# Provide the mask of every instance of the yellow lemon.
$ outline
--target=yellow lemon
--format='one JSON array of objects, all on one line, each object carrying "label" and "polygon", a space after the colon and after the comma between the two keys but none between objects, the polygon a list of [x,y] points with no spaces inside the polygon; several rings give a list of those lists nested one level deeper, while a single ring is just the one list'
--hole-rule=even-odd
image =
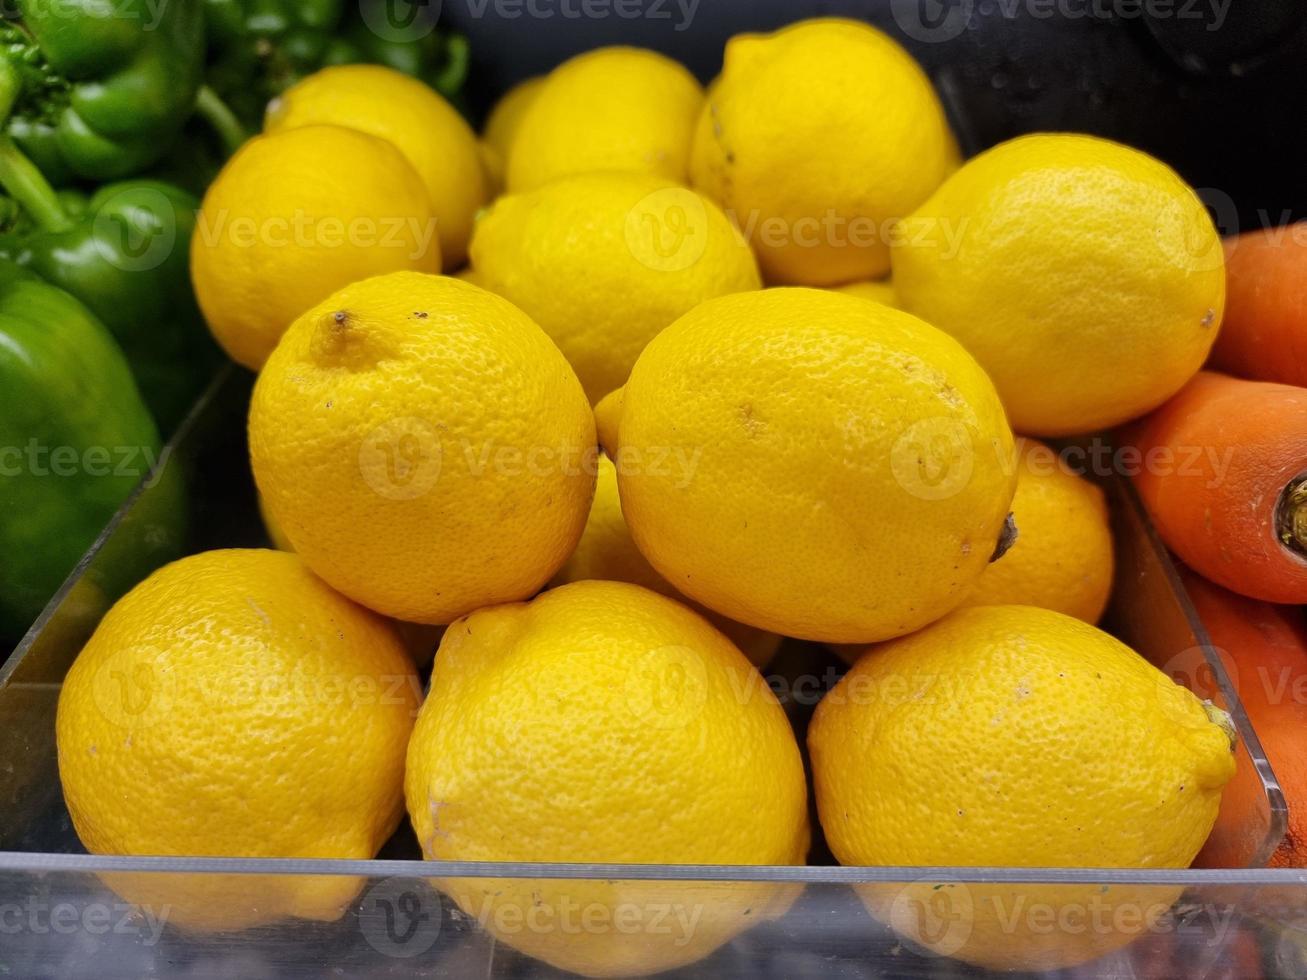
[{"label": "yellow lemon", "polygon": [[206,192],[192,240],[190,259],[192,279],[200,307],[214,336],[234,360],[254,370],[260,368],[291,321],[335,290],[360,278],[401,269],[439,271],[440,247],[435,235],[435,218],[424,186],[409,162],[390,143],[356,130],[335,126],[310,126],[251,139],[230,159]]},{"label": "yellow lemon", "polygon": [[260,516],[269,542],[275,550],[292,553],[295,549],[268,510],[266,503],[260,494],[257,501]]},{"label": "yellow lemon", "polygon": [[1018,440],[1017,486],[1012,508],[1019,535],[1002,559],[986,568],[964,605],[1029,605],[1054,610],[1094,624],[1102,616],[1112,588],[1114,557],[1109,513],[1102,489],[1070,471],[1054,450],[1035,440]]},{"label": "yellow lemon", "polygon": [[761,287],[758,270],[750,248],[718,207],[694,192],[657,176],[629,173],[604,173],[562,178],[536,190],[500,197],[478,223],[472,246],[472,262],[477,283],[509,299],[541,325],[568,358],[592,402],[621,386],[644,346],[665,326],[707,298]]},{"label": "yellow lemon", "polygon": [[509,158],[512,142],[527,110],[533,103],[544,82],[544,76],[534,76],[514,85],[497,101],[488,116],[482,130],[481,139],[484,160],[496,186],[501,187],[504,181],[506,163]]},{"label": "yellow lemon", "polygon": [[[445,626],[411,623],[400,620],[390,620],[401,641],[417,666],[422,667],[430,663],[444,631]],[[294,553],[294,548],[272,518],[260,496],[259,507],[267,535],[276,550]]]},{"label": "yellow lemon", "polygon": [[[392,623],[405,647],[409,652],[417,666],[424,666],[430,663],[444,629],[443,626],[410,623],[400,620],[391,620]],[[266,505],[260,495],[258,502],[261,517],[270,542],[276,550],[293,553],[295,549],[268,512]]]},{"label": "yellow lemon", "polygon": [[1018,432],[1051,436],[1089,432],[1119,424],[1151,410],[1174,394],[1202,365],[1216,337],[1224,308],[1225,284],[1221,240],[1200,199],[1171,168],[1141,152],[1103,139],[1069,134],[1040,134],[1009,141],[971,160],[899,227],[894,252],[894,280],[902,306],[961,340],[993,377]]},{"label": "yellow lemon", "polygon": [[[1223,788],[1235,771],[1228,717],[1203,703],[1116,639],[1072,617],[1023,605],[966,608],[911,636],[871,648],[818,706],[808,736],[820,821],[835,857],[850,865],[1159,868],[1183,868],[1194,859],[1215,821]],[[862,893],[873,913],[925,947],[992,969],[1048,970],[1088,960],[1132,939],[1179,894],[1180,889],[1111,890],[1097,885],[1051,889],[1039,900],[1055,908],[1078,908],[1085,923],[1092,903],[1137,910],[1140,929],[1037,929],[1014,902],[1021,889],[963,887],[945,899],[944,930],[929,929],[930,918],[908,914],[942,886],[927,882],[899,889],[871,888]]]},{"label": "yellow lemon", "polygon": [[[803,764],[786,716],[761,677],[734,646],[697,614],[669,599],[628,583],[585,581],[562,586],[526,603],[483,609],[450,625],[436,657],[430,690],[409,745],[405,789],[410,817],[425,856],[431,860],[647,864],[802,865],[810,842]],[[443,880],[442,887],[498,940],[565,970],[592,976],[640,976],[695,962],[753,924],[781,915],[796,896],[795,887],[776,884],[465,879]]]},{"label": "yellow lemon", "polygon": [[452,274],[454,277],[463,281],[476,285],[484,287],[480,277],[475,269],[471,266],[466,266]]},{"label": "yellow lemon", "polygon": [[259,376],[250,407],[250,447],[254,474],[271,516],[306,563],[329,583],[366,606],[402,620],[439,625],[480,606],[530,597],[552,576],[571,553],[583,529],[594,484],[594,423],[583,391],[561,353],[529,318],[500,297],[454,278],[397,272],[357,283],[328,298],[295,321]]},{"label": "yellow lemon", "polygon": [[[403,813],[404,754],[421,694],[412,664],[390,624],[329,589],[293,555],[266,550],[227,550],[199,554],[168,565],[134,588],[110,610],[72,666],[60,694],[56,723],[60,779],[75,829],[88,851],[98,854],[368,859],[394,831]],[[231,876],[106,876],[129,900],[167,909],[170,923],[198,929],[234,929],[292,916],[333,921],[343,913],[361,886],[361,879],[263,876],[254,899],[250,881]]]},{"label": "yellow lemon", "polygon": [[482,139],[504,159],[508,158],[512,144],[522,120],[544,84],[545,76],[534,76],[516,84],[498,100],[487,117],[482,133]]},{"label": "yellow lemon", "polygon": [[902,311],[831,291],[791,288],[741,293],[704,302],[663,331],[641,354],[618,400],[605,400],[598,411],[604,443],[617,462],[622,508],[640,551],[674,587],[721,615],[784,635],[833,642],[868,642],[914,631],[960,604],[998,546],[1014,490],[1012,437],[993,386],[975,361],[950,337]]},{"label": "yellow lemon", "polygon": [[509,191],[529,190],[562,176],[595,171],[633,171],[654,174],[685,182],[691,137],[703,99],[703,91],[692,75],[678,63],[656,52],[630,47],[606,47],[583,53],[563,63],[548,75],[517,126],[508,160],[507,183]]},{"label": "yellow lemon", "polygon": [[[562,584],[590,579],[632,583],[693,605],[692,600],[684,599],[641,555],[632,538],[621,511],[616,468],[606,455],[599,455],[595,496],[584,531],[575,551],[555,577],[555,583]],[[725,618],[701,607],[696,609],[721,631],[761,670],[771,660],[779,646],[782,637]]]},{"label": "yellow lemon", "polygon": [[957,165],[957,150],[940,102],[924,72],[895,40],[866,24],[840,19],[815,19],[766,35],[742,34],[728,41],[723,69],[696,127],[691,159],[693,185],[721,204],[746,232],[769,282],[824,286],[883,276],[888,271],[891,224],[917,207]]},{"label": "yellow lemon", "polygon": [[457,269],[464,261],[476,212],[489,197],[481,165],[475,133],[453,107],[428,85],[399,71],[379,65],[352,64],[324,68],[297,83],[269,104],[264,131],[274,133],[310,125],[328,124],[349,127],[389,141],[406,157],[425,185],[436,220],[436,230],[445,269]]},{"label": "yellow lemon", "polygon": [[833,287],[834,291],[866,299],[896,308],[900,308],[893,282],[888,279],[883,280],[866,280]]}]

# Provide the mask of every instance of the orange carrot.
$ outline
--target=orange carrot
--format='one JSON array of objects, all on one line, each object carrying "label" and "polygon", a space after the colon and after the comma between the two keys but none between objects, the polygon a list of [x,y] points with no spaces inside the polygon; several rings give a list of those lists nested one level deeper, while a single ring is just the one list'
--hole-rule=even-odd
[{"label": "orange carrot", "polygon": [[[1214,585],[1187,571],[1183,580],[1194,605],[1222,659],[1282,788],[1289,806],[1289,833],[1271,858],[1272,867],[1307,867],[1307,740],[1302,736],[1307,729],[1307,622],[1301,610],[1247,599]],[[1221,804],[1233,812],[1247,812],[1253,802],[1234,798],[1231,792],[1261,793],[1260,782],[1235,778]],[[1225,862],[1208,847],[1203,863],[1220,867]],[[1211,696],[1211,691],[1198,691],[1203,696]]]},{"label": "orange carrot", "polygon": [[1211,367],[1245,378],[1307,386],[1307,222],[1285,227],[1251,232],[1226,240],[1227,298],[1223,322],[1210,361]]},{"label": "orange carrot", "polygon": [[1160,409],[1122,432],[1122,445],[1136,446],[1140,466],[1135,483],[1163,539],[1187,564],[1206,577],[1237,592],[1269,602],[1307,603],[1307,388],[1241,380],[1213,372],[1202,372]]}]

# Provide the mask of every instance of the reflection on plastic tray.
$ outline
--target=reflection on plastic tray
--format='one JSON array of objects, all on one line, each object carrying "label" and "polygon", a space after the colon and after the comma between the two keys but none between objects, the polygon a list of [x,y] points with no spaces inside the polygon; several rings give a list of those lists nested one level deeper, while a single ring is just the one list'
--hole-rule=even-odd
[{"label": "reflection on plastic tray", "polygon": [[[86,978],[169,976],[198,977],[451,977],[542,978],[568,975],[513,948],[564,947],[576,954],[629,960],[691,951],[709,927],[743,928],[760,890],[788,891],[794,901],[785,917],[757,924],[703,958],[664,975],[670,977],[975,977],[986,973],[952,957],[961,954],[1010,956],[1112,950],[1090,963],[1056,972],[1065,978],[1212,978],[1302,976],[1307,969],[1307,874],[1298,872],[1018,872],[972,869],[734,869],[456,865],[391,862],[123,860],[0,854],[0,970],[17,977]],[[177,927],[174,903],[214,896],[225,915],[256,911],[266,896],[299,889],[340,890],[355,896],[333,922],[288,919],[239,931],[196,933]],[[547,894],[548,902],[482,902],[460,909],[446,893],[472,888],[489,876],[517,895]],[[859,894],[878,893],[897,923],[917,928],[938,953],[908,943],[867,913]],[[596,885],[624,898],[611,907],[587,903]],[[109,890],[91,869],[99,870],[136,904]]]},{"label": "reflection on plastic tray", "polygon": [[[981,972],[954,959],[983,941],[1037,967],[1041,952],[1115,950],[1063,975],[1118,977],[1304,975],[1298,947],[1307,943],[1307,872],[1253,870],[1140,872],[1077,870],[836,868],[819,838],[808,869],[447,865],[421,862],[410,830],[404,825],[375,862],[99,858],[83,854],[62,803],[54,751],[54,711],[63,674],[115,595],[84,583],[113,580],[100,565],[151,552],[147,520],[151,489],[146,486],[119,514],[0,672],[0,974],[24,977],[209,976],[555,976],[559,972],[513,948],[549,949],[551,942],[596,944],[612,962],[637,962],[650,942],[691,952],[718,928],[752,926],[757,896],[783,889],[797,897],[784,916],[757,923],[678,976],[969,976]],[[1248,791],[1229,795],[1208,851],[1236,869],[1262,866],[1285,832],[1285,805],[1261,747],[1130,487],[1111,485],[1118,540],[1118,582],[1107,626],[1182,683],[1203,677],[1240,728],[1239,776]],[[172,445],[167,464],[189,485],[191,550],[263,545],[243,438],[250,376],[229,368],[218,377]],[[821,646],[787,642],[770,670],[789,681],[776,689],[798,692],[797,676],[833,681],[838,665]],[[297,909],[300,895],[338,895],[339,917],[329,922],[295,918],[244,928],[266,916],[260,906]],[[599,886],[627,898],[622,922],[583,899]],[[540,900],[469,903],[486,878],[498,879],[498,894],[535,896]],[[785,708],[801,735],[816,699],[795,698]],[[920,940],[909,943],[865,911],[871,895],[881,914]],[[226,931],[185,929],[195,904]],[[571,921],[540,895],[576,901]],[[449,895],[460,894],[472,908],[459,909]]]}]

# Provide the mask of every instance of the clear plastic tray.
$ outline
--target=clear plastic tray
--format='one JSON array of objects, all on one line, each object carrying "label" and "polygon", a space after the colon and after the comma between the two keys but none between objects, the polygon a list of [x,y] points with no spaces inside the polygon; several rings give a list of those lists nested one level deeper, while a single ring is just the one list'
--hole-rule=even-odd
[{"label": "clear plastic tray", "polygon": [[[150,553],[150,485],[139,487],[0,670],[0,975],[25,977],[208,976],[555,976],[559,972],[513,950],[513,930],[577,930],[582,939],[636,955],[657,917],[660,928],[694,931],[705,916],[749,915],[750,897],[787,888],[797,897],[783,917],[757,924],[678,976],[971,976],[978,971],[943,954],[963,947],[987,908],[1011,926],[1000,939],[1016,948],[1083,944],[1099,935],[1139,934],[1135,943],[1064,974],[1084,977],[1307,975],[1307,872],[1262,869],[1286,831],[1286,807],[1271,768],[1165,552],[1128,484],[1109,480],[1119,551],[1117,588],[1106,626],[1180,681],[1213,681],[1240,731],[1239,776],[1246,786],[1221,813],[1211,848],[1239,867],[1143,873],[1097,869],[838,868],[818,839],[811,866],[793,868],[452,864],[421,862],[410,830],[403,826],[376,860],[363,862],[100,857],[84,854],[62,803],[54,747],[54,711],[63,675],[114,596],[112,569],[125,554]],[[190,550],[264,545],[243,441],[250,375],[230,367],[221,372],[170,445],[165,464],[188,482]],[[200,934],[168,924],[169,896],[198,889],[233,918],[258,908],[264,897],[307,877],[355,896],[331,923],[296,919],[247,929]],[[576,923],[531,921],[530,908],[467,914],[436,888],[493,878],[514,894],[575,889],[579,901]],[[787,642],[768,673],[834,676],[835,662],[820,647]],[[867,913],[858,896],[871,887],[891,916],[911,916],[936,950],[906,942]],[[584,896],[598,883],[638,898],[626,921],[584,914]],[[813,704],[796,701],[785,706],[798,730],[805,726]],[[1140,917],[1161,899],[1169,911],[1150,925]],[[137,898],[131,907],[104,880]]]}]

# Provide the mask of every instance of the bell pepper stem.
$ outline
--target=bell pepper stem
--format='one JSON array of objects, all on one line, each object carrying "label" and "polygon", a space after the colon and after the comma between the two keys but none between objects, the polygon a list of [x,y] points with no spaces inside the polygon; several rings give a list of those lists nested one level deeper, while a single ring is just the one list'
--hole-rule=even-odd
[{"label": "bell pepper stem", "polygon": [[445,48],[447,59],[446,65],[432,81],[433,87],[447,97],[452,97],[458,92],[466,79],[470,65],[470,49],[467,39],[459,34],[452,34],[446,40]]},{"label": "bell pepper stem", "polygon": [[65,231],[74,224],[61,206],[56,192],[36,166],[26,157],[9,136],[0,134],[0,186],[22,207],[41,229],[48,231]]},{"label": "bell pepper stem", "polygon": [[[63,232],[73,224],[61,205],[56,192],[42,173],[19,148],[10,136],[0,133],[0,185],[42,230]],[[9,60],[0,58],[0,123],[7,123],[22,87],[17,71]]]},{"label": "bell pepper stem", "polygon": [[210,86],[204,85],[198,92],[195,107],[197,114],[206,121],[219,137],[228,156],[233,155],[248,138],[248,133],[230,108]]}]

